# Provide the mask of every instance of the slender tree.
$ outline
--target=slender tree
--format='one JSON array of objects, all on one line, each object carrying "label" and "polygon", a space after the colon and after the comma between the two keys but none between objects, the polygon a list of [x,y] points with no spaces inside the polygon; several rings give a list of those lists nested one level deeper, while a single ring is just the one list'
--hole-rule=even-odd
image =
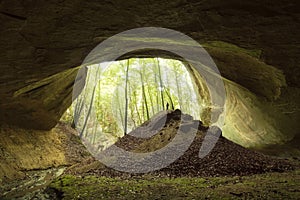
[{"label": "slender tree", "polygon": [[157,59],[156,57],[158,71],[159,77],[159,85],[161,97],[162,108],[163,110],[165,109],[164,104],[164,97],[163,92],[164,88],[162,79],[161,68],[159,61],[158,57]]},{"label": "slender tree", "polygon": [[140,64],[142,64],[141,67],[140,74],[139,72],[140,75],[142,91],[143,101],[145,106],[146,116],[147,118],[145,119],[149,120],[150,119],[149,112],[148,104],[145,90],[145,82],[144,80],[145,68],[143,61],[141,61]]},{"label": "slender tree", "polygon": [[153,101],[152,92],[150,87],[148,84],[147,89],[148,95],[150,100],[151,108],[151,112],[153,116],[155,111],[154,110],[154,105]]},{"label": "slender tree", "polygon": [[99,63],[98,68],[98,73],[96,76],[98,80],[96,88],[97,91],[98,89],[98,95],[96,99],[97,105],[95,102],[96,106],[96,112],[97,118],[96,116],[95,121],[96,127],[94,127],[94,131],[93,144],[97,143],[96,142],[97,133],[98,127],[99,125],[101,128],[101,121],[103,121],[103,112],[101,108],[103,106],[100,104],[101,98],[101,70],[101,66]]},{"label": "slender tree", "polygon": [[116,95],[118,106],[119,109],[118,109],[121,121],[121,122],[123,129],[124,131],[125,129],[124,120],[122,119],[124,119],[123,115],[122,108],[120,100],[119,92],[119,88],[117,88],[116,91]]},{"label": "slender tree", "polygon": [[157,67],[153,67],[154,70],[153,70],[155,85],[154,83],[156,90],[155,96],[156,98],[156,112],[159,112],[159,103],[160,105],[159,96],[160,92],[158,88],[159,88],[159,86],[157,78],[157,73],[155,69]]},{"label": "slender tree", "polygon": [[[91,113],[93,103],[95,94],[96,86],[96,84],[95,84],[92,91],[92,94],[89,105],[88,106],[88,110],[87,115],[84,116],[86,116],[83,127],[80,133],[80,138],[82,138],[84,131],[85,131],[88,120]],[[98,66],[96,74],[98,73],[99,68]],[[95,78],[95,83],[97,79],[97,75]]]},{"label": "slender tree", "polygon": [[124,124],[124,135],[128,134],[127,133],[127,129],[128,117],[128,82],[129,66],[129,58],[127,61],[126,71],[125,84],[125,114],[124,119],[125,117],[124,121],[125,119]]},{"label": "slender tree", "polygon": [[134,130],[137,126],[136,121],[134,114],[134,110],[135,110],[134,106],[136,103],[135,101],[134,103],[133,96],[131,82],[128,82],[129,88],[128,86],[129,92],[129,106],[131,119],[133,123],[133,128]]},{"label": "slender tree", "polygon": [[136,91],[134,91],[133,94],[135,105],[136,112],[138,117],[139,123],[140,125],[142,123],[142,119],[141,116],[139,112],[138,106],[137,95]]},{"label": "slender tree", "polygon": [[173,66],[173,71],[174,73],[176,86],[178,99],[179,103],[179,109],[182,109],[183,104],[182,95],[182,90],[179,76],[179,67],[180,69],[179,65],[176,64],[178,63],[174,63]]},{"label": "slender tree", "polygon": [[[78,121],[80,117],[85,104],[85,100],[87,96],[87,89],[88,88],[84,89],[84,93],[83,95],[81,90],[81,94],[78,95],[76,99],[76,101],[74,113],[74,116],[71,127],[75,128],[75,123],[78,123]],[[86,77],[84,82],[84,86],[85,88],[88,82],[89,82],[90,74],[89,75],[87,67],[85,67],[84,76]]]}]

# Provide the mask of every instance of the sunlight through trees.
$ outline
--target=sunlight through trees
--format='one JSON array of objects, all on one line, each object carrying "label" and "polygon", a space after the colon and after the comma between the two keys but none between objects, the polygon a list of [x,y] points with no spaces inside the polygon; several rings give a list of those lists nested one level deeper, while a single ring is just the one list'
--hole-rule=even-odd
[{"label": "sunlight through trees", "polygon": [[191,115],[196,119],[200,119],[201,108],[199,104],[199,96],[195,89],[195,84],[185,66],[181,61],[168,59],[156,58],[131,58],[131,59],[93,65],[87,67],[88,69],[85,88],[74,102],[72,107],[70,107],[63,118],[69,121],[73,119],[70,115],[74,114],[77,127],[81,130],[80,136],[88,139],[91,144],[99,143],[103,149],[108,145],[114,143],[119,138],[133,130],[159,112],[167,109],[179,109],[183,112]]}]

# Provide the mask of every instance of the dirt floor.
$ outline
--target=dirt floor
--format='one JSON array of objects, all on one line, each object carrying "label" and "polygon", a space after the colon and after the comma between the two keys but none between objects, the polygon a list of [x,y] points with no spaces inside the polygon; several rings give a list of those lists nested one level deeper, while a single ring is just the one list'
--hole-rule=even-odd
[{"label": "dirt floor", "polygon": [[134,199],[211,199],[299,199],[300,193],[299,185],[300,179],[300,170],[280,173],[276,172],[247,176],[219,177],[208,177],[204,178],[198,177],[187,177],[173,178],[159,177],[151,175],[140,177],[135,177],[123,179],[93,176],[80,176],[64,175],[52,183],[48,188],[47,193],[59,198],[56,199]]},{"label": "dirt floor", "polygon": [[[190,128],[186,125],[191,125],[192,128],[197,128],[196,132],[196,136],[193,142],[185,153],[170,165],[160,170],[150,173],[157,176],[178,177],[205,177],[246,175],[259,174],[269,172],[282,172],[297,168],[297,164],[287,159],[281,159],[267,156],[255,151],[247,149],[226,139],[221,135],[218,139],[216,144],[210,153],[203,158],[199,158],[199,150],[207,133],[208,128],[203,126],[201,122],[193,119],[188,115],[181,115],[181,111],[163,112],[150,121],[146,122],[134,131],[151,131],[159,128],[158,133],[148,138],[137,138],[129,134],[120,139],[115,145],[131,152],[152,152],[165,146],[173,140],[179,129],[189,135]],[[74,175],[84,174],[87,175],[95,175],[112,177],[129,176],[133,176],[137,174],[122,173],[108,168],[102,165],[99,161],[89,158],[82,163],[70,168],[65,172]],[[210,137],[217,137],[210,133]],[[215,132],[221,131],[215,128]],[[126,159],[121,157],[115,159]],[[166,123],[161,124],[162,120]],[[198,126],[193,126],[194,123]]]},{"label": "dirt floor", "polygon": [[157,130],[157,134],[147,138],[140,138],[134,137],[129,134],[119,140],[115,145],[132,152],[150,152],[162,148],[172,141],[179,130],[187,134],[194,128],[196,132],[195,139],[186,152],[172,164],[165,168],[146,174],[134,174],[117,171],[107,167],[92,157],[81,143],[74,130],[68,125],[60,123],[57,127],[60,133],[65,133],[63,145],[66,153],[65,157],[69,164],[61,167],[54,167],[47,169],[26,171],[23,180],[13,181],[0,186],[2,199],[221,199],[246,199],[250,198],[261,199],[298,199],[300,195],[300,165],[297,159],[284,159],[267,156],[253,150],[247,149],[228,140],[221,135],[212,151],[203,158],[199,159],[199,153],[204,137],[208,134],[210,138],[217,137],[222,132],[216,127],[213,132],[207,133],[208,127],[204,127],[201,122],[193,119],[177,110],[173,112],[162,112],[135,130],[136,134],[140,132]]}]

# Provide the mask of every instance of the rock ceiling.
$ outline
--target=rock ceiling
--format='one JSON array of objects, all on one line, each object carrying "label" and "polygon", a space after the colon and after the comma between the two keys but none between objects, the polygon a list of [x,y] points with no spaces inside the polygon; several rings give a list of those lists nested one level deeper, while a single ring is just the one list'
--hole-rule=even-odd
[{"label": "rock ceiling", "polygon": [[[279,95],[277,90],[287,83],[288,87],[300,89],[298,79],[300,72],[299,64],[300,10],[299,0],[277,0],[273,1],[261,0],[244,1],[236,0],[213,0],[209,1],[203,0],[148,1],[124,0],[105,1],[83,0],[20,1],[15,0],[1,0],[0,5],[0,64],[1,68],[0,81],[0,122],[28,128],[43,129],[49,129],[53,127],[61,115],[71,103],[71,94],[73,81],[78,67],[89,52],[98,44],[105,39],[117,33],[133,28],[150,26],[170,28],[186,34],[202,44],[211,41],[221,41],[236,45],[245,49],[256,50],[260,52],[257,58],[250,60],[231,51],[221,51],[222,47],[215,48],[208,45],[207,49],[216,60],[224,77],[244,86],[258,96],[267,97]],[[260,72],[255,74],[256,65],[272,71],[271,75],[267,73],[264,78],[259,78],[258,85],[249,82],[260,76]],[[240,66],[244,66],[243,70],[234,71]]]}]

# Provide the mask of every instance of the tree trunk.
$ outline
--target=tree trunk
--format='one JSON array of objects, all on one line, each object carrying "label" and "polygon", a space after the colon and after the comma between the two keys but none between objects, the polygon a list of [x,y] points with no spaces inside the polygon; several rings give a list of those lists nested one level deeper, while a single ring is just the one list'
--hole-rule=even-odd
[{"label": "tree trunk", "polygon": [[127,129],[128,115],[128,95],[127,90],[128,84],[128,80],[129,64],[129,60],[127,60],[126,74],[125,83],[125,112],[124,121],[125,119],[124,124],[124,135],[128,134],[127,133]]},{"label": "tree trunk", "polygon": [[[92,95],[89,106],[88,112],[86,116],[84,124],[80,134],[80,138],[81,138],[83,134],[87,124],[92,108],[94,98],[96,87],[96,85],[94,85],[92,93]],[[97,79],[97,76],[99,68],[98,67],[96,74],[96,78],[94,79]],[[95,81],[96,83],[96,80]]]},{"label": "tree trunk", "polygon": [[164,97],[163,92],[164,88],[162,80],[161,69],[158,58],[156,58],[158,70],[159,76],[160,89],[161,97],[162,106],[163,110],[165,109],[164,104]]}]

